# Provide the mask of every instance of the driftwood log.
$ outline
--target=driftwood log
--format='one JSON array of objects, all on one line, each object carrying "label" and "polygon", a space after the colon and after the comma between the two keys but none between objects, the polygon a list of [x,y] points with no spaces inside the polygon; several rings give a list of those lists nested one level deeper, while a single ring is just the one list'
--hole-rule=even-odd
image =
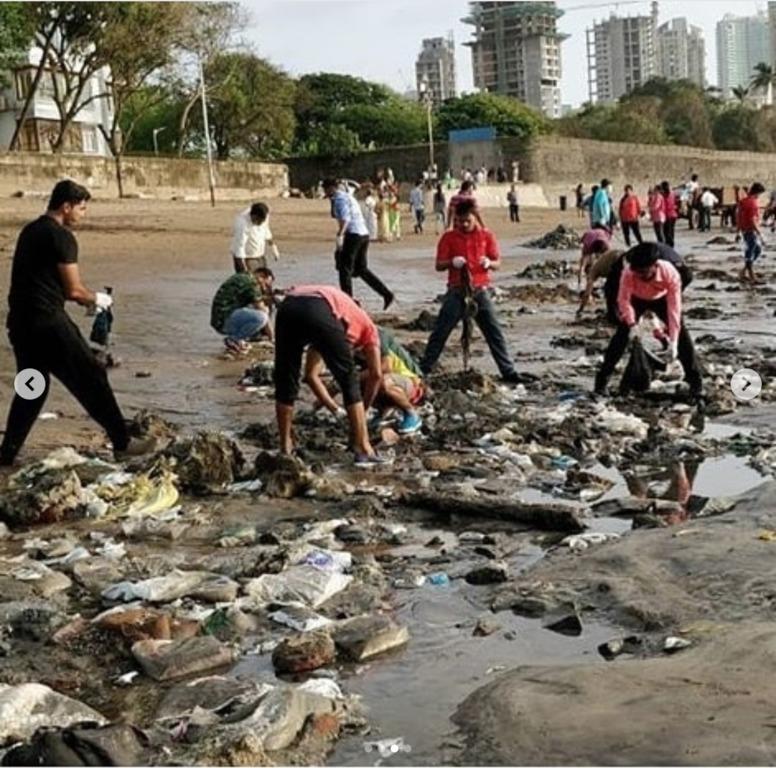
[{"label": "driftwood log", "polygon": [[538,529],[568,533],[580,533],[587,529],[587,525],[584,519],[589,513],[586,506],[548,502],[523,502],[511,499],[485,498],[470,498],[426,492],[413,492],[404,497],[405,504],[445,515],[459,515],[507,520],[524,524]]}]

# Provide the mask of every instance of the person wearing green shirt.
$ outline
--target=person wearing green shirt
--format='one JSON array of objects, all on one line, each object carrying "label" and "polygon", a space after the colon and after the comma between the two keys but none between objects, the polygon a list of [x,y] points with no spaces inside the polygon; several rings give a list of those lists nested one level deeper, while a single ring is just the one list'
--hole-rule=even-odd
[{"label": "person wearing green shirt", "polygon": [[271,341],[273,336],[269,320],[270,314],[267,297],[272,295],[273,272],[266,268],[260,268],[252,272],[243,272],[232,275],[220,286],[214,297],[211,308],[211,327],[225,337],[225,345],[230,352],[243,353],[248,350],[248,342],[254,340],[263,334]]}]

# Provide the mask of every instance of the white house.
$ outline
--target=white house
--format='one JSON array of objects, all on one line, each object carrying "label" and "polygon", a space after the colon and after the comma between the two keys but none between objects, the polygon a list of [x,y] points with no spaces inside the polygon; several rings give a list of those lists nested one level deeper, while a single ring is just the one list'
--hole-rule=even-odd
[{"label": "white house", "polygon": [[[38,152],[50,152],[59,129],[59,114],[53,97],[54,89],[53,79],[55,72],[46,69],[39,83],[36,94],[30,107],[20,139],[20,147],[23,151]],[[62,152],[103,156],[111,156],[110,150],[99,128],[101,124],[108,130],[113,117],[111,97],[96,98],[78,112],[68,129]],[[28,63],[6,74],[10,84],[6,87],[0,87],[0,151],[7,151],[42,54],[40,49],[34,48],[29,52]],[[81,101],[92,95],[108,92],[107,83],[111,72],[105,67],[94,74],[87,83]]]}]

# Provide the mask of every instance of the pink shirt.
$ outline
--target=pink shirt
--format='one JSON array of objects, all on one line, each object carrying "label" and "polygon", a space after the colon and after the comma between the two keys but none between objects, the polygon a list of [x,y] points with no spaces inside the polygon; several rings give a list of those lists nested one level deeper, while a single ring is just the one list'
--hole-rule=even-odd
[{"label": "pink shirt", "polygon": [[668,335],[672,342],[677,341],[681,325],[681,278],[675,267],[666,261],[659,260],[656,264],[656,273],[653,279],[646,281],[640,277],[628,266],[624,267],[620,282],[617,303],[619,316],[623,323],[630,327],[636,324],[636,314],[631,301],[634,298],[650,301],[666,298],[667,307]]},{"label": "pink shirt", "polygon": [[666,218],[665,211],[665,201],[662,194],[654,194],[649,196],[648,205],[651,220],[654,223],[664,223]]},{"label": "pink shirt", "polygon": [[668,195],[662,195],[664,200],[665,208],[665,215],[666,219],[674,219],[678,218],[677,201],[675,194],[670,191]]},{"label": "pink shirt", "polygon": [[611,244],[612,235],[609,231],[596,228],[585,231],[581,239],[582,251],[582,255],[591,255],[594,244],[600,241],[604,242],[608,248]]},{"label": "pink shirt", "polygon": [[374,323],[365,311],[348,295],[336,287],[327,285],[301,285],[292,287],[286,292],[286,296],[317,296],[323,298],[329,305],[334,315],[344,323],[347,338],[354,348],[362,349],[368,346],[380,346],[378,331]]}]

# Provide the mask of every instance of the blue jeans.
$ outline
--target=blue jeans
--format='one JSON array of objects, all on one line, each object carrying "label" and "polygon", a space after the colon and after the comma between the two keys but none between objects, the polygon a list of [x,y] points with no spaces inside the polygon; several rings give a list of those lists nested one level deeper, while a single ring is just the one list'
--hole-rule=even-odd
[{"label": "blue jeans", "polygon": [[751,265],[762,255],[762,248],[756,233],[752,231],[742,233],[745,243],[744,253],[745,265]]},{"label": "blue jeans", "polygon": [[[424,374],[429,374],[444,350],[447,339],[455,327],[463,318],[465,306],[463,288],[449,288],[445,296],[434,328],[428,341],[423,359],[420,366]],[[492,356],[502,376],[513,374],[515,370],[513,362],[508,352],[505,337],[496,317],[494,306],[487,291],[483,289],[474,289],[474,299],[477,305],[475,320],[489,347]]]},{"label": "blue jeans", "polygon": [[248,341],[253,339],[259,335],[263,328],[267,325],[268,317],[266,313],[260,310],[252,308],[245,307],[236,310],[228,317],[224,324],[223,333],[229,339],[236,341]]}]

